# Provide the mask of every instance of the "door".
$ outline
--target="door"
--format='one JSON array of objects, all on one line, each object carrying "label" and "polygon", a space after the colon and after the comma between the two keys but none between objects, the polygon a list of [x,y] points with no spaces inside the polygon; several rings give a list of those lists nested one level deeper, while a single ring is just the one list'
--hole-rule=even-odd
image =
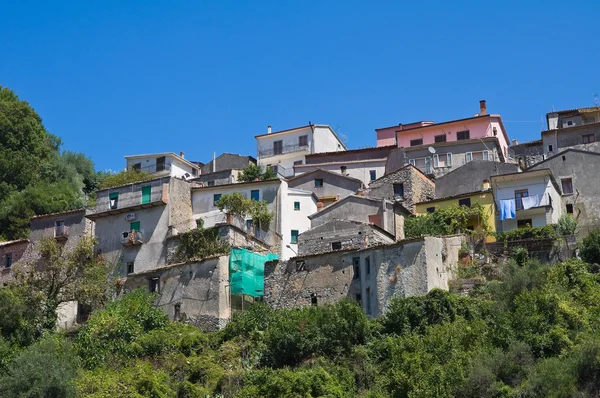
[{"label": "door", "polygon": [[273,149],[274,155],[277,155],[282,154],[283,145],[281,140],[273,142]]},{"label": "door", "polygon": [[142,187],[142,202],[140,203],[145,204],[150,203],[151,199],[151,186],[146,186]]}]

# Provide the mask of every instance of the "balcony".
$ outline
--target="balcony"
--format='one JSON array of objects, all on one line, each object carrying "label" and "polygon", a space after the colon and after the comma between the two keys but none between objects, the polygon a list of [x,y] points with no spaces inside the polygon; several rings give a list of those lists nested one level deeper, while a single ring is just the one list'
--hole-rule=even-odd
[{"label": "balcony", "polygon": [[64,241],[68,239],[68,233],[69,231],[67,226],[63,225],[59,225],[55,226],[54,236],[57,241]]},{"label": "balcony", "polygon": [[286,145],[279,148],[273,148],[259,149],[258,154],[258,158],[262,159],[270,157],[282,155],[299,152],[303,152],[310,153],[310,145],[303,145],[301,146],[297,144],[295,145]]},{"label": "balcony", "polygon": [[123,246],[128,247],[137,245],[141,245],[143,243],[142,241],[143,237],[141,232],[139,231],[134,230],[130,231],[126,231],[122,233],[121,238],[121,242]]}]

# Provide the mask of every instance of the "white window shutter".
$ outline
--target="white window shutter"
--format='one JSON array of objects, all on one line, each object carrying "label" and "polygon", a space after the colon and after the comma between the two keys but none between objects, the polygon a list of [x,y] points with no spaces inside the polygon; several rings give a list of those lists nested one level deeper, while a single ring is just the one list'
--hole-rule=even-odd
[{"label": "white window shutter", "polygon": [[438,168],[439,166],[439,156],[438,154],[434,154],[433,156],[434,168]]},{"label": "white window shutter", "polygon": [[452,153],[447,153],[447,155],[446,166],[451,167],[452,165]]}]

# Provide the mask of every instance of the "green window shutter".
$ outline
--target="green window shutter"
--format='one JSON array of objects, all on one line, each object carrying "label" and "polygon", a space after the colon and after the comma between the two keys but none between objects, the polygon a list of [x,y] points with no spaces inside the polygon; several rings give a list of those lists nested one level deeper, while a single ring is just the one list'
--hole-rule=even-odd
[{"label": "green window shutter", "polygon": [[142,204],[150,203],[151,199],[151,186],[146,186],[142,187]]},{"label": "green window shutter", "polygon": [[136,231],[140,231],[140,221],[137,221],[130,223],[130,229],[131,231],[135,230]]},{"label": "green window shutter", "polygon": [[109,199],[118,199],[118,192],[114,192],[112,193],[109,194]]},{"label": "green window shutter", "polygon": [[298,239],[299,231],[297,230],[291,230],[291,243],[296,244]]}]

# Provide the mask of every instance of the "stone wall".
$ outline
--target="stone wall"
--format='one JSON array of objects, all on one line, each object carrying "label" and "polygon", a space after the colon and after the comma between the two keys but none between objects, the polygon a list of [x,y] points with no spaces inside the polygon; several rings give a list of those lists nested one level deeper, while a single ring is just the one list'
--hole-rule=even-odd
[{"label": "stone wall", "polygon": [[510,156],[518,163],[522,164],[524,168],[530,167],[544,160],[544,151],[543,144],[542,140],[535,140],[537,141],[528,142],[516,145],[510,146],[509,151]]},{"label": "stone wall", "polygon": [[396,199],[394,193],[394,184],[403,183],[404,195],[402,199],[402,203],[405,208],[414,214],[414,204],[435,198],[435,184],[413,166],[407,165],[372,182],[369,186],[365,193],[368,196],[379,198],[384,198],[393,201]]},{"label": "stone wall", "polygon": [[337,220],[333,220],[325,224],[300,234],[298,238],[298,254],[302,256],[328,252],[334,250],[331,244],[339,242],[340,246],[338,250],[359,249],[384,244],[389,244],[395,241],[394,237],[372,225],[355,221]]},{"label": "stone wall", "polygon": [[448,281],[454,277],[460,248],[464,240],[462,236],[428,237],[404,241],[389,245],[359,250],[345,250],[309,256],[301,256],[265,268],[265,302],[274,307],[294,308],[314,304],[331,303],[347,297],[360,301],[364,311],[372,316],[376,316],[384,312],[393,296],[405,297],[425,294],[435,288],[448,289]]},{"label": "stone wall", "polygon": [[213,331],[224,327],[230,318],[229,273],[228,267],[229,261],[229,255],[204,260],[199,262],[172,265],[137,274],[129,275],[124,286],[124,292],[139,288],[147,288],[153,278],[159,278],[159,294],[156,300],[156,306],[168,314],[170,319],[183,321],[194,325],[204,330]]},{"label": "stone wall", "polygon": [[[0,287],[4,286],[15,278],[13,273],[15,266],[26,262],[25,255],[28,248],[29,242],[28,240],[18,240],[16,241],[4,242],[0,243]],[[12,263],[11,267],[7,267],[7,256],[10,256]]]},{"label": "stone wall", "polygon": [[189,231],[196,226],[193,217],[191,195],[191,183],[177,178],[171,178],[169,182],[169,225],[172,229],[174,235],[177,232],[181,233]]}]

